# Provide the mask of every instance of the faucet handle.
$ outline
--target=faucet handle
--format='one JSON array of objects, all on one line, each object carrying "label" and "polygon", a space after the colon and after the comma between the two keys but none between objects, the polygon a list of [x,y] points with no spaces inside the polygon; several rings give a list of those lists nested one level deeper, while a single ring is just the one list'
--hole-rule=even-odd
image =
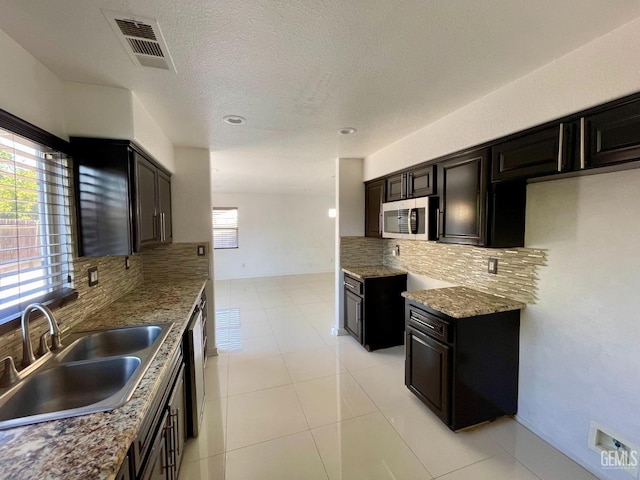
[{"label": "faucet handle", "polygon": [[56,333],[52,335],[52,342],[51,351],[56,351],[62,348],[64,346],[63,345],[60,338],[60,333]]},{"label": "faucet handle", "polygon": [[5,388],[10,387],[16,384],[20,379],[18,372],[17,372],[13,358],[10,356],[6,356],[2,361],[4,365],[4,372],[0,380],[0,387]]},{"label": "faucet handle", "polygon": [[46,332],[40,336],[39,344],[39,348],[37,353],[40,357],[45,355],[46,353],[50,352],[50,350],[47,344],[47,336],[50,333]]}]

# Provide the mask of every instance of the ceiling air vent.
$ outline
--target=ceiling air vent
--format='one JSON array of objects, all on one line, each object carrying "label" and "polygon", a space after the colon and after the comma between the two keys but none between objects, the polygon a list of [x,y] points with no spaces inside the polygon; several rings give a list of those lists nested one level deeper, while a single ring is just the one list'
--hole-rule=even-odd
[{"label": "ceiling air vent", "polygon": [[142,17],[128,15],[115,12],[102,11],[130,57],[137,66],[148,67],[176,71],[158,23],[156,20]]}]

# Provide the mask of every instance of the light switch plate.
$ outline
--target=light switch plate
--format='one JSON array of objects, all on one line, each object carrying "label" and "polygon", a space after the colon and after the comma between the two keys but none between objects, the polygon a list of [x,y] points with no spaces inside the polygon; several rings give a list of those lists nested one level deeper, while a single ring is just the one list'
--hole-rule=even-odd
[{"label": "light switch plate", "polygon": [[96,266],[97,267],[92,267],[87,270],[88,274],[88,283],[89,287],[94,286],[98,284],[98,267]]}]

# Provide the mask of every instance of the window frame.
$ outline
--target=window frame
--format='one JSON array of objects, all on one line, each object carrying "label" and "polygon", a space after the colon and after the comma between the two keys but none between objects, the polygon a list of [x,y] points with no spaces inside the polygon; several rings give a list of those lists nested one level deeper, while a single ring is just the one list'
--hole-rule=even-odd
[{"label": "window frame", "polygon": [[[212,207],[212,230],[213,250],[231,250],[239,248],[239,207]],[[215,213],[217,211],[229,211],[234,209],[236,212],[236,222],[235,227],[216,227],[214,219]],[[235,246],[223,247],[216,247],[215,238],[215,234],[216,230],[235,230]]]},{"label": "window frame", "polygon": [[[0,108],[0,128],[39,144],[64,154],[71,158],[71,147],[68,142]],[[75,288],[65,287],[29,300],[29,303],[42,303],[50,307],[60,307],[77,298],[78,294]],[[6,316],[0,326],[0,335],[10,332],[20,327],[20,314]],[[72,249],[70,261],[70,266],[72,270],[75,250],[73,230],[73,223],[75,219],[74,203],[72,185],[70,185],[70,209],[69,214],[71,225],[71,239]],[[37,315],[32,315],[33,319]]]}]

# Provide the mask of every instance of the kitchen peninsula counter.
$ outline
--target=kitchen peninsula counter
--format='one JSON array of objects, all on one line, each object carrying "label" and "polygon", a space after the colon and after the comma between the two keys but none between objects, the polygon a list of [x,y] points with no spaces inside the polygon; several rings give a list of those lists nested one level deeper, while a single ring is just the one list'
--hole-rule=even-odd
[{"label": "kitchen peninsula counter", "polygon": [[176,283],[145,283],[114,302],[76,326],[73,331],[100,329],[136,325],[172,322],[173,326],[154,359],[128,402],[115,410],[14,428],[0,431],[0,468],[2,478],[16,480],[28,479],[51,480],[105,480],[114,478],[140,428],[164,379],[170,374],[170,360],[182,342],[182,336],[206,283],[206,278],[179,279]]},{"label": "kitchen peninsula counter", "polygon": [[406,271],[396,269],[382,265],[375,266],[348,266],[342,267],[343,272],[361,280],[364,280],[368,278],[375,278],[392,276],[403,275],[407,275]]},{"label": "kitchen peninsula counter", "polygon": [[422,304],[436,311],[441,312],[453,318],[464,318],[526,308],[524,303],[495,295],[482,292],[466,287],[447,287],[434,289],[402,292],[402,296],[408,299]]}]

